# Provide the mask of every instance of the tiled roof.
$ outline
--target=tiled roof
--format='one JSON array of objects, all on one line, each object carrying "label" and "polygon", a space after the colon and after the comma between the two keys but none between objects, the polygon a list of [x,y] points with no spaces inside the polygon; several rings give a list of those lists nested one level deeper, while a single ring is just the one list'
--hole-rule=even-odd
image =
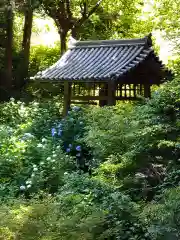
[{"label": "tiled roof", "polygon": [[86,80],[92,81],[105,80],[114,77],[118,77],[124,74],[130,70],[134,68],[146,59],[153,51],[152,46],[152,42],[150,36],[140,39],[118,40],[89,41],[81,41],[77,42],[61,57],[59,61],[52,66],[46,70],[37,74],[33,79],[52,80],[57,80],[61,81],[66,80],[72,81],[76,80],[77,81]]}]

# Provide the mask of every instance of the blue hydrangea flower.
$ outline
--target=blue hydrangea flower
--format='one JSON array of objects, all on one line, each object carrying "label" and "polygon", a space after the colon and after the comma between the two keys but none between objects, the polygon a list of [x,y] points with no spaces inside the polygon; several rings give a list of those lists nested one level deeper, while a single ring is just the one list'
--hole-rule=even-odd
[{"label": "blue hydrangea flower", "polygon": [[56,133],[57,133],[55,128],[52,128],[51,131],[52,137],[54,137]]},{"label": "blue hydrangea flower", "polygon": [[76,151],[81,151],[81,146],[76,146]]},{"label": "blue hydrangea flower", "polygon": [[67,148],[66,151],[67,152],[69,153],[71,150],[70,148]]}]

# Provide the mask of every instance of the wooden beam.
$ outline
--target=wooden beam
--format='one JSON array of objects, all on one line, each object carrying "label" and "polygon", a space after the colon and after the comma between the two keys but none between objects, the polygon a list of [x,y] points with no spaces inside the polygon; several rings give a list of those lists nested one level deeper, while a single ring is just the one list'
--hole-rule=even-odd
[{"label": "wooden beam", "polygon": [[108,96],[74,96],[70,99],[75,100],[87,101],[90,100],[108,100]]},{"label": "wooden beam", "polygon": [[125,100],[130,101],[138,100],[141,98],[136,97],[138,96],[134,97],[126,97],[118,96],[114,98],[116,99],[114,100],[118,100],[127,101]]},{"label": "wooden beam", "polygon": [[91,105],[97,105],[97,102],[87,101],[71,101],[72,104],[79,104],[86,105],[84,104]]},{"label": "wooden beam", "polygon": [[64,103],[63,116],[65,117],[67,115],[70,108],[71,96],[71,83],[70,83],[67,81],[65,81],[64,84]]},{"label": "wooden beam", "polygon": [[[71,103],[75,103],[74,100],[86,101],[95,100],[108,100],[108,96],[74,96],[70,99],[72,99]],[[140,98],[136,97],[127,97],[117,96],[116,95],[115,100],[137,100]]]}]

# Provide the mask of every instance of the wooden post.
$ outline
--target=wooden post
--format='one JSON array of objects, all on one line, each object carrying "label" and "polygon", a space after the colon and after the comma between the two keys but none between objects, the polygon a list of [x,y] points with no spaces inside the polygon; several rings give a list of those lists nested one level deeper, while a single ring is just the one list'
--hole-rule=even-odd
[{"label": "wooden post", "polygon": [[63,114],[64,118],[68,113],[69,108],[70,110],[71,96],[71,83],[70,83],[67,81],[65,81],[64,84],[64,105]]},{"label": "wooden post", "polygon": [[[107,83],[103,83],[103,86],[101,83],[101,89],[99,91],[99,97],[103,97],[101,98],[105,97],[106,98],[108,94],[108,84]],[[102,99],[100,100],[99,101],[99,106],[102,107],[106,105],[107,105],[107,99]]]},{"label": "wooden post", "polygon": [[146,98],[150,98],[151,96],[150,85],[148,84],[144,84],[144,97]]},{"label": "wooden post", "polygon": [[110,79],[108,82],[108,105],[111,106],[115,105],[116,104],[115,93],[116,89],[115,88],[115,83],[113,79]]}]

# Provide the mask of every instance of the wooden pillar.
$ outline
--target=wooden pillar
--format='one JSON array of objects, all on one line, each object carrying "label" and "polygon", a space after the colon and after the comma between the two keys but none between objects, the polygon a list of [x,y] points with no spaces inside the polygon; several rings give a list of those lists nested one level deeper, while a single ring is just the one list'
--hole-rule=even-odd
[{"label": "wooden pillar", "polygon": [[70,108],[71,98],[71,83],[70,83],[67,81],[65,81],[64,84],[64,103],[63,116],[65,117],[67,115]]},{"label": "wooden pillar", "polygon": [[108,82],[108,105],[111,106],[115,105],[116,103],[115,95],[116,87],[115,89],[115,84],[114,80],[110,79]]},{"label": "wooden pillar", "polygon": [[150,98],[151,97],[150,84],[144,84],[144,97],[146,98]]},{"label": "wooden pillar", "polygon": [[[107,97],[108,93],[108,84],[107,83],[103,83],[103,85],[101,85],[101,89],[99,91],[99,96],[102,97]],[[104,98],[103,100],[99,100],[99,106],[102,107],[106,105],[107,105],[107,99],[105,100]]]}]

